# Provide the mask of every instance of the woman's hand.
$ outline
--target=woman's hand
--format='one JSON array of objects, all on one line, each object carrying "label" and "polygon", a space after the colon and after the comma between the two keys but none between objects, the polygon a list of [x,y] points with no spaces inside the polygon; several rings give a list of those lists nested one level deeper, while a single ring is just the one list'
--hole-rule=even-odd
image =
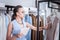
[{"label": "woman's hand", "polygon": [[48,25],[45,26],[41,28],[44,30],[48,30],[49,26],[48,28]]},{"label": "woman's hand", "polygon": [[29,30],[29,28],[24,28],[21,30],[21,34],[22,32],[24,36],[27,35],[27,34]]},{"label": "woman's hand", "polygon": [[[37,27],[34,26],[28,23],[26,23],[27,27],[33,30],[37,31]],[[43,29],[43,27],[39,27],[39,31],[42,31]]]},{"label": "woman's hand", "polygon": [[15,36],[18,38],[20,38],[24,36],[24,34],[22,32],[18,34]]},{"label": "woman's hand", "polygon": [[39,31],[43,31],[43,27],[39,27]]},{"label": "woman's hand", "polygon": [[12,36],[11,40],[16,40],[17,37],[16,36]]}]

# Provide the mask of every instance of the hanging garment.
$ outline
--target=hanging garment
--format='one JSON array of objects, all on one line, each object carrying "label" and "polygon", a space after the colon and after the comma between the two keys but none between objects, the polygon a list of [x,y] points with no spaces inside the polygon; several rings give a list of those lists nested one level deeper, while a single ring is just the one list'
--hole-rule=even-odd
[{"label": "hanging garment", "polygon": [[2,12],[2,40],[6,40],[6,35],[7,31],[5,23],[5,16]]},{"label": "hanging garment", "polygon": [[[19,25],[16,20],[14,20],[12,21],[13,27],[13,29],[12,34],[15,35],[20,33],[21,31],[20,23]],[[25,34],[24,32],[25,35],[23,37],[15,39],[18,40],[27,40],[26,37],[26,36],[28,32]],[[24,20],[23,22],[24,28],[26,28],[26,24]]]},{"label": "hanging garment", "polygon": [[54,40],[59,40],[59,22],[58,22],[55,33]]},{"label": "hanging garment", "polygon": [[[32,18],[32,23],[36,28],[37,26],[37,21],[36,16],[32,15],[30,15]],[[32,30],[31,32],[32,32],[31,36],[31,40],[36,40],[36,31]]]},{"label": "hanging garment", "polygon": [[[59,22],[59,31],[60,29],[60,20]],[[59,32],[59,40],[60,40],[60,30]]]},{"label": "hanging garment", "polygon": [[[54,40],[55,33],[58,21],[58,18],[55,16],[54,18],[50,17],[47,18],[48,28],[50,29],[46,30],[46,40]],[[51,20],[51,18],[52,18],[52,19]]]},{"label": "hanging garment", "polygon": [[29,15],[25,15],[25,21],[31,24],[32,24],[32,19]]},{"label": "hanging garment", "polygon": [[[2,21],[4,21],[2,20],[2,16],[0,15],[0,40],[2,40],[2,29],[3,27],[2,27]],[[1,14],[1,13],[0,13]]]},{"label": "hanging garment", "polygon": [[[25,15],[25,21],[31,24],[32,24],[32,19],[29,15]],[[30,29],[26,37],[28,39],[26,40],[31,40],[31,31]]]},{"label": "hanging garment", "polygon": [[[32,23],[36,28],[37,26],[37,17],[32,14],[29,15],[32,17]],[[32,30],[31,39],[32,40],[36,40],[36,31]],[[39,40],[43,40],[43,31],[42,31],[40,32],[39,33],[39,38],[40,36]],[[39,22],[40,20],[39,24],[40,22],[40,27],[44,26],[43,25],[43,20],[41,16]]]},{"label": "hanging garment", "polygon": [[8,15],[11,17],[12,17],[13,13],[13,11],[9,11]]},{"label": "hanging garment", "polygon": [[[40,16],[40,20],[39,21],[40,27],[43,27],[43,18],[44,17]],[[39,38],[40,36],[39,40],[43,40],[43,31],[40,31],[39,34]]]},{"label": "hanging garment", "polygon": [[[43,36],[44,40],[46,40],[46,35],[47,37],[46,33],[46,30],[43,30]],[[47,24],[47,22],[45,18],[45,25],[44,28]]]},{"label": "hanging garment", "polygon": [[44,40],[46,40],[46,30],[43,30],[43,36]]},{"label": "hanging garment", "polygon": [[11,20],[11,16],[7,14],[6,16],[5,14],[5,20],[6,26],[8,29],[8,25]]},{"label": "hanging garment", "polygon": [[11,17],[8,13],[7,15],[9,19],[9,22],[11,22]]},{"label": "hanging garment", "polygon": [[9,20],[8,16],[5,16],[5,22],[6,20],[5,24],[6,22],[6,26],[8,29]]}]

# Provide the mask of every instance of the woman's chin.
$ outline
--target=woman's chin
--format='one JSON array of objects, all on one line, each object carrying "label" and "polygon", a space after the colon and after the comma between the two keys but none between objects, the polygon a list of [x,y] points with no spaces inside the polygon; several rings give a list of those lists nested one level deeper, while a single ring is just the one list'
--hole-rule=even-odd
[{"label": "woman's chin", "polygon": [[20,17],[23,19],[25,17]]}]

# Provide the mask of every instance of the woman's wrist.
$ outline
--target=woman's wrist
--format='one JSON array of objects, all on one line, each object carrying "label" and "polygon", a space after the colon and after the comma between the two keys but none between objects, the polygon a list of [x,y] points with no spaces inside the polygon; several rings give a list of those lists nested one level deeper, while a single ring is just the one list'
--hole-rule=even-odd
[{"label": "woman's wrist", "polygon": [[16,40],[17,37],[16,36],[12,36],[11,40]]},{"label": "woman's wrist", "polygon": [[17,38],[17,36],[12,36],[15,38]]},{"label": "woman's wrist", "polygon": [[42,27],[43,31],[45,28],[46,27]]}]

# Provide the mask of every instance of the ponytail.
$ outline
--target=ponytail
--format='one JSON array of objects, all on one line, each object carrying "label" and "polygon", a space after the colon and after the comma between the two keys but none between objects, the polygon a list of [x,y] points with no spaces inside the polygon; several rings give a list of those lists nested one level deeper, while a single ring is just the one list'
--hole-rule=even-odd
[{"label": "ponytail", "polygon": [[14,8],[12,17],[11,21],[13,21],[17,15],[16,16],[16,12],[18,12],[18,9],[23,7],[19,5]]},{"label": "ponytail", "polygon": [[15,15],[13,13],[11,21],[13,21],[15,19]]}]

